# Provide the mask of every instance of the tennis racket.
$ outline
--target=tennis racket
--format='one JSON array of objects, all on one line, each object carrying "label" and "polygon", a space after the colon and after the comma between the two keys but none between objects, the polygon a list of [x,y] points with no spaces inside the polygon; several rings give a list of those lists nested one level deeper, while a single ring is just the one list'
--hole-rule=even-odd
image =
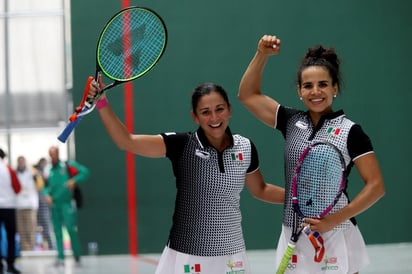
[{"label": "tennis racket", "polygon": [[69,123],[63,131],[58,137],[58,140],[64,143],[82,118],[93,110],[97,99],[107,90],[120,84],[134,80],[142,76],[152,69],[162,56],[167,44],[167,30],[163,20],[157,13],[150,9],[146,8],[133,6],[122,10],[115,14],[106,24],[100,34],[97,45],[96,52],[96,71],[94,79],[96,80],[100,71],[114,82],[108,85],[94,98],[87,98],[88,89],[93,77],[89,77],[86,83],[82,100],[80,104],[69,118]]},{"label": "tennis racket", "polygon": [[292,180],[292,205],[294,213],[294,225],[288,245],[283,257],[278,267],[277,274],[283,274],[287,269],[299,237],[303,231],[307,234],[311,234],[309,226],[303,226],[297,221],[299,216],[303,218],[321,218],[327,215],[337,203],[346,185],[346,167],[344,159],[339,149],[329,142],[317,142],[308,146],[299,157]]}]

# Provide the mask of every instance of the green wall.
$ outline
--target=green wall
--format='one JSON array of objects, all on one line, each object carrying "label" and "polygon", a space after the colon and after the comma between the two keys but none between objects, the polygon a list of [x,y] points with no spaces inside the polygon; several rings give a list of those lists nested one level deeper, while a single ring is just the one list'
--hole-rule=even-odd
[{"label": "green wall", "polygon": [[[389,1],[378,0],[356,1],[305,0],[297,1],[263,0],[259,1],[229,0],[130,1],[157,11],[167,23],[169,37],[167,50],[157,66],[148,74],[134,82],[134,132],[155,134],[166,131],[190,131],[196,129],[190,117],[190,94],[193,87],[201,82],[212,81],[221,84],[229,92],[234,114],[231,125],[233,131],[250,137],[258,147],[263,172],[268,182],[283,185],[282,139],[280,133],[260,124],[237,100],[236,95],[240,79],[255,51],[258,39],[264,34],[276,34],[282,39],[282,53],[268,62],[264,75],[263,88],[283,104],[302,108],[296,94],[294,80],[298,63],[308,47],[317,44],[335,47],[342,58],[344,83],[342,96],[336,101],[336,108],[343,108],[350,118],[359,123],[371,137],[384,175],[387,193],[385,197],[366,212],[357,217],[367,243],[411,242],[412,236],[407,229],[408,216],[403,213],[411,209],[406,192],[412,191],[412,179],[407,167],[411,150],[407,143],[410,138],[409,120],[406,116],[412,97],[408,79],[412,73],[411,65],[412,2],[399,0]],[[100,254],[128,253],[128,246],[125,153],[117,148],[107,136],[96,113],[92,113],[78,126],[75,134],[77,159],[91,167],[92,177],[85,187],[85,207],[80,213],[80,235],[84,249],[88,241],[99,241]],[[140,253],[159,253],[163,250],[171,222],[175,190],[171,167],[168,159],[149,159],[136,156],[138,243]],[[74,80],[73,92],[75,105],[80,101],[85,81],[95,71],[95,46],[100,31],[106,20],[121,8],[121,1],[72,1],[72,29]],[[280,231],[281,219],[281,206],[266,204],[255,199],[245,190],[242,196],[243,224],[248,249],[274,248]],[[120,118],[124,117],[123,89],[119,87],[109,91],[110,102]],[[350,178],[349,193],[352,199],[363,185],[354,169]]]}]

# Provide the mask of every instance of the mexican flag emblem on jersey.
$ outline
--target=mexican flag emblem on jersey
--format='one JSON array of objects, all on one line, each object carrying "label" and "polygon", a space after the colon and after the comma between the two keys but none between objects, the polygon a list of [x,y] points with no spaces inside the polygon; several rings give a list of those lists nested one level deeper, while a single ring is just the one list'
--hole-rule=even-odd
[{"label": "mexican flag emblem on jersey", "polygon": [[339,134],[341,130],[340,128],[329,127],[327,131],[329,134],[334,135],[339,135]]},{"label": "mexican flag emblem on jersey", "polygon": [[239,153],[231,153],[232,160],[237,160],[242,161],[243,159],[243,155],[240,151]]}]

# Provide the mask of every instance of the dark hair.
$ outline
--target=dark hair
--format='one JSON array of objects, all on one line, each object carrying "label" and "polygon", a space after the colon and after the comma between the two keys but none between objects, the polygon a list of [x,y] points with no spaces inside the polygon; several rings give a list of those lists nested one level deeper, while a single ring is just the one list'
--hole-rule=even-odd
[{"label": "dark hair", "polygon": [[203,96],[211,93],[212,92],[216,92],[220,94],[229,106],[230,106],[228,96],[225,90],[219,85],[212,83],[203,83],[198,86],[193,90],[192,94],[192,98],[191,102],[192,106],[192,110],[196,115],[196,109],[199,101]]},{"label": "dark hair", "polygon": [[0,158],[3,159],[6,157],[6,153],[0,148]]},{"label": "dark hair", "polygon": [[320,45],[309,48],[306,54],[301,62],[297,75],[297,82],[300,88],[301,84],[301,75],[303,70],[308,67],[313,66],[319,66],[323,67],[327,69],[332,79],[332,83],[333,85],[337,84],[339,88],[342,81],[340,71],[340,62],[334,48],[330,48],[326,49],[323,46]]}]

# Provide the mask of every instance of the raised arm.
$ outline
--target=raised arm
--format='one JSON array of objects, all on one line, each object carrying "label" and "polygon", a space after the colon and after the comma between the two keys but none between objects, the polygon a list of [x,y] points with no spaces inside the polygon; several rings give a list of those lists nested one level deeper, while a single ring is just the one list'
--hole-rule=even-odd
[{"label": "raised arm", "polygon": [[[99,97],[99,101],[97,105],[98,111],[106,130],[118,148],[127,151],[146,157],[163,157],[166,153],[166,148],[163,139],[160,135],[139,135],[130,133],[113,111],[108,103],[105,93]],[[99,85],[94,80],[91,84],[89,92],[89,97],[94,97],[97,92],[104,86],[101,76],[98,77]]]},{"label": "raised arm", "polygon": [[264,35],[259,41],[256,53],[249,64],[241,80],[239,88],[238,98],[244,106],[260,120],[267,125],[271,127],[275,127],[275,116],[279,103],[273,99],[261,93],[261,88],[262,76],[265,65],[270,55],[277,55],[280,50],[280,41],[276,36]]}]

